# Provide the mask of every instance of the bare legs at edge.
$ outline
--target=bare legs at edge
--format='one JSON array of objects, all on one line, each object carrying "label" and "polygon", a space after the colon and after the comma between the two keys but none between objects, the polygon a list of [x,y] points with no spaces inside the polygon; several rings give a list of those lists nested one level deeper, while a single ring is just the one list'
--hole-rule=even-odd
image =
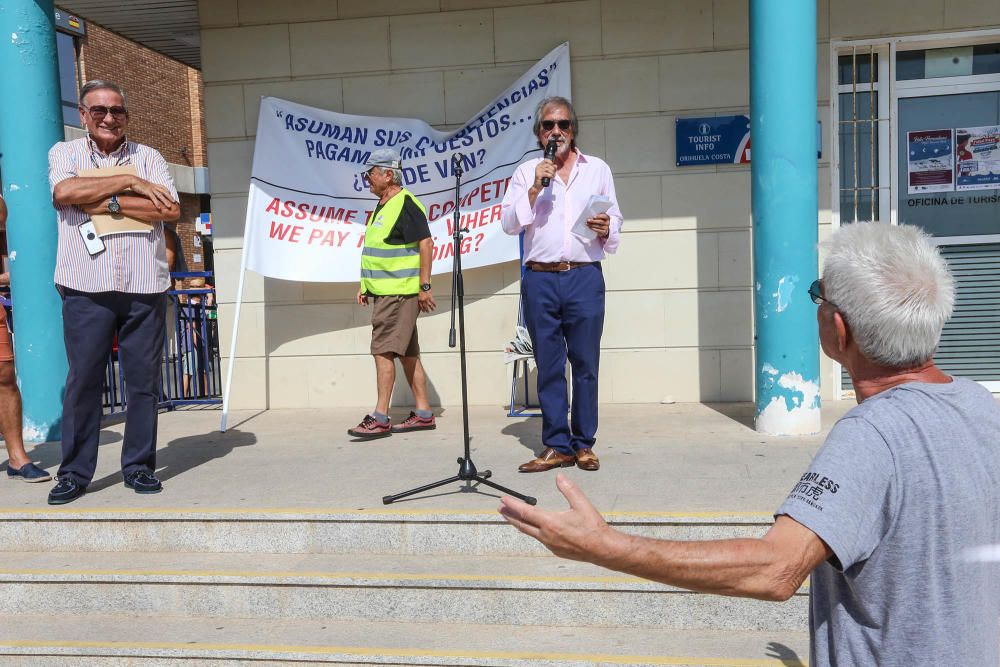
[{"label": "bare legs at edge", "polygon": [[3,435],[8,455],[8,467],[18,469],[31,462],[24,449],[22,437],[22,406],[21,397],[16,382],[14,361],[2,361],[0,365],[0,434]]},{"label": "bare legs at edge", "polygon": [[[389,354],[374,354],[377,377],[377,400],[376,411],[382,414],[389,414],[390,402],[396,375],[395,359],[397,355]],[[426,376],[419,356],[413,357],[399,356],[408,385],[413,393],[416,410],[430,410],[426,388]]]}]

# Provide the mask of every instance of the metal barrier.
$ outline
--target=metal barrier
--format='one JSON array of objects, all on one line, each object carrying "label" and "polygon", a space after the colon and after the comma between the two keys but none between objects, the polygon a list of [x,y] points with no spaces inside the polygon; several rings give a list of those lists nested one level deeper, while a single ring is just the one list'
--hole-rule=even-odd
[{"label": "metal barrier", "polygon": [[[161,382],[160,408],[172,409],[179,405],[209,405],[222,403],[222,385],[217,314],[213,288],[168,290]],[[117,340],[115,338],[106,369],[102,403],[104,413],[108,415],[125,413],[127,406],[124,377]],[[8,291],[4,290],[0,292],[0,305],[6,309],[10,328],[14,332],[14,318]],[[171,273],[171,279],[201,277],[210,282],[212,272]]]},{"label": "metal barrier", "polygon": [[[222,388],[218,330],[213,288],[168,290],[167,297],[159,408],[171,410],[180,405],[209,405],[222,403]],[[123,414],[127,409],[125,382],[117,340],[113,344],[106,371],[103,395],[103,410],[106,415]],[[203,277],[207,280],[212,277],[212,272],[171,273],[171,281],[181,278]]]},{"label": "metal barrier", "polygon": [[[169,291],[168,296],[167,334],[164,344],[164,360],[163,385],[161,402],[172,408],[177,405],[194,404],[222,404],[222,386],[217,313],[214,289],[194,288]],[[212,277],[212,272],[187,272],[172,274],[172,278],[202,277],[208,279]]]}]

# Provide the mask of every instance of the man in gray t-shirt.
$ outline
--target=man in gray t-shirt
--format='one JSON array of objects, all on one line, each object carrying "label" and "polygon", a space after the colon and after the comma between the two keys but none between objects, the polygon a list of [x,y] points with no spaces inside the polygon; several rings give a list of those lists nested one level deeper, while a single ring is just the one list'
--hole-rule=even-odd
[{"label": "man in gray t-shirt", "polygon": [[944,375],[932,360],[954,301],[954,285],[947,266],[928,237],[916,228],[875,223],[845,225],[829,239],[823,277],[811,285],[823,351],[849,371],[859,405],[836,423],[821,450],[777,512],[774,525],[763,538],[688,542],[658,540],[624,534],[609,528],[580,490],[564,476],[557,477],[557,486],[571,504],[568,512],[547,512],[505,496],[500,514],[523,532],[538,539],[556,554],[692,590],[768,600],[788,600],[811,574],[811,667],[997,667],[1000,662],[1000,566],[989,556],[1000,549],[1000,407],[987,391],[973,382]]},{"label": "man in gray t-shirt", "polygon": [[778,510],[814,532],[834,553],[811,573],[812,667],[827,665],[998,665],[997,617],[1000,600],[1000,572],[995,565],[977,561],[975,547],[1000,543],[1000,437],[1000,410],[991,394],[973,381],[955,378],[951,383],[905,383],[874,395],[845,415],[833,428],[819,453]]}]

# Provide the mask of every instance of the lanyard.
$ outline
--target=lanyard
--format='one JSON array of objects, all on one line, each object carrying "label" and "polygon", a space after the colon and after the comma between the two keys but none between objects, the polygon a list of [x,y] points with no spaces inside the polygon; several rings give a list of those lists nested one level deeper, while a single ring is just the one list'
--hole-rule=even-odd
[{"label": "lanyard", "polygon": [[[120,166],[130,164],[131,160],[131,153],[129,150],[129,143],[126,138],[119,150],[121,151],[114,166]],[[99,166],[94,140],[88,137],[88,145],[90,149],[90,159],[95,169],[102,168]]]}]

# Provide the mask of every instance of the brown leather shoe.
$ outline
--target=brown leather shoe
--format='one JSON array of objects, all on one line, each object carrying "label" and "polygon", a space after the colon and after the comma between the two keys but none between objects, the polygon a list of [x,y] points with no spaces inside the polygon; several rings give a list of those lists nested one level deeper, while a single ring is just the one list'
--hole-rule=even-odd
[{"label": "brown leather shoe", "polygon": [[576,451],[576,464],[580,469],[588,471],[598,471],[600,464],[598,457],[593,452],[592,448],[582,448]]},{"label": "brown leather shoe", "polygon": [[527,473],[542,472],[561,467],[568,467],[574,465],[576,458],[572,455],[563,454],[552,448],[548,447],[536,458],[518,467],[519,472]]}]

